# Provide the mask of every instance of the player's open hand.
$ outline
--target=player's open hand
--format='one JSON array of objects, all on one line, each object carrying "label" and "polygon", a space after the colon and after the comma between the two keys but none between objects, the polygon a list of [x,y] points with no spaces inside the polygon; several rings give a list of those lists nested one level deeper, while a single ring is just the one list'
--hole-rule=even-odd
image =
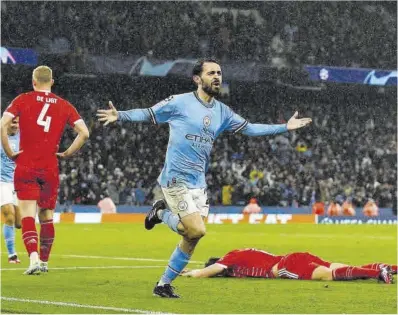
[{"label": "player's open hand", "polygon": [[24,150],[19,150],[21,151],[13,152],[12,152],[11,156],[7,156],[12,160],[16,160],[18,157],[23,151]]},{"label": "player's open hand", "polygon": [[180,273],[179,275],[182,276],[190,276],[190,272],[191,270],[187,268],[184,268]]},{"label": "player's open hand", "polygon": [[291,117],[287,123],[287,129],[289,130],[293,130],[298,129],[304,127],[308,125],[312,122],[312,119],[310,118],[302,118],[298,119],[298,112],[296,111],[292,117]]},{"label": "player's open hand", "polygon": [[65,152],[67,151],[63,152],[56,153],[56,156],[60,159],[66,159],[70,156]]},{"label": "player's open hand", "polygon": [[107,124],[115,122],[118,118],[118,112],[114,106],[113,105],[111,101],[109,101],[109,105],[110,109],[106,110],[97,110],[97,112],[96,116],[99,117],[97,121],[104,122],[104,126],[109,125]]}]

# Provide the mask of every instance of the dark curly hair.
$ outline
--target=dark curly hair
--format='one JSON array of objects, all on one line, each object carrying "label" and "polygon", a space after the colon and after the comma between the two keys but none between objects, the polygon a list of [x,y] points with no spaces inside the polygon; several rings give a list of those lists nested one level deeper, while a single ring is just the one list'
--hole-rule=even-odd
[{"label": "dark curly hair", "polygon": [[198,60],[195,64],[193,68],[192,74],[193,76],[197,75],[200,76],[203,70],[203,64],[206,63],[215,63],[219,65],[220,65],[220,63],[216,58],[210,57],[208,58],[203,58]]}]

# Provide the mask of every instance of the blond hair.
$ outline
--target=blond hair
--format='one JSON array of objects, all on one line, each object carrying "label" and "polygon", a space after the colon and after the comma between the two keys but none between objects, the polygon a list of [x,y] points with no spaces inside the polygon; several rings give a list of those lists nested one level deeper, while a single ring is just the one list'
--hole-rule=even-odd
[{"label": "blond hair", "polygon": [[36,68],[35,68],[32,76],[35,81],[40,84],[44,84],[51,83],[52,81],[52,69],[47,66],[40,66]]}]

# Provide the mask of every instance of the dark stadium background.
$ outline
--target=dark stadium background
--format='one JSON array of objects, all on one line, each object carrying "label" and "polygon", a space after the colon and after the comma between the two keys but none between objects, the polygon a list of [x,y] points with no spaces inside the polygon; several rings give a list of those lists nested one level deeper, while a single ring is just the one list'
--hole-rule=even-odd
[{"label": "dark stadium background", "polygon": [[[2,2],[2,47],[31,48],[38,54],[38,64],[47,64],[53,68],[56,82],[54,91],[72,102],[82,114],[92,132],[89,142],[77,156],[70,160],[61,162],[61,186],[59,196],[61,207],[67,208],[74,204],[96,204],[104,195],[109,195],[117,204],[150,205],[156,195],[156,179],[162,166],[168,137],[168,126],[154,127],[149,124],[126,124],[104,128],[96,121],[95,110],[106,107],[109,99],[121,110],[140,107],[148,107],[172,94],[194,90],[190,77],[190,63],[183,63],[164,77],[142,76],[131,68],[142,56],[154,64],[180,59],[194,60],[203,56],[214,56],[222,60],[228,92],[221,98],[237,112],[252,122],[279,123],[287,119],[298,109],[302,117],[309,116],[313,118],[312,126],[285,136],[253,138],[238,135],[224,135],[216,141],[207,178],[212,205],[222,205],[222,187],[233,186],[232,205],[245,205],[252,196],[257,196],[260,206],[308,206],[313,200],[328,202],[352,197],[355,207],[362,207],[370,197],[382,208],[391,208],[396,197],[396,84],[389,87],[311,81],[304,65],[316,65],[385,70],[396,70],[396,2],[127,2],[69,2]],[[2,64],[2,110],[19,93],[30,90],[31,71],[35,66]],[[65,148],[74,137],[69,131],[62,141],[61,148]],[[298,152],[297,145],[304,147],[304,152]]]}]

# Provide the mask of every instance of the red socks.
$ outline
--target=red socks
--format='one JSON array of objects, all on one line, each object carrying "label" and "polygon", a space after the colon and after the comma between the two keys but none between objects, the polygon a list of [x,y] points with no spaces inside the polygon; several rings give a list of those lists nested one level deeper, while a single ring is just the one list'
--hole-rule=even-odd
[{"label": "red socks", "polygon": [[31,217],[26,217],[22,219],[22,238],[29,256],[33,252],[38,252],[38,236],[35,224],[35,218]]},{"label": "red socks", "polygon": [[48,220],[41,222],[40,239],[40,260],[44,262],[48,261],[54,239],[55,233],[53,222],[53,220]]},{"label": "red socks", "polygon": [[333,276],[333,280],[336,281],[350,280],[361,279],[376,278],[376,280],[379,276],[380,271],[376,269],[369,269],[358,267],[346,266],[348,267],[343,267],[335,269],[332,274]]}]

